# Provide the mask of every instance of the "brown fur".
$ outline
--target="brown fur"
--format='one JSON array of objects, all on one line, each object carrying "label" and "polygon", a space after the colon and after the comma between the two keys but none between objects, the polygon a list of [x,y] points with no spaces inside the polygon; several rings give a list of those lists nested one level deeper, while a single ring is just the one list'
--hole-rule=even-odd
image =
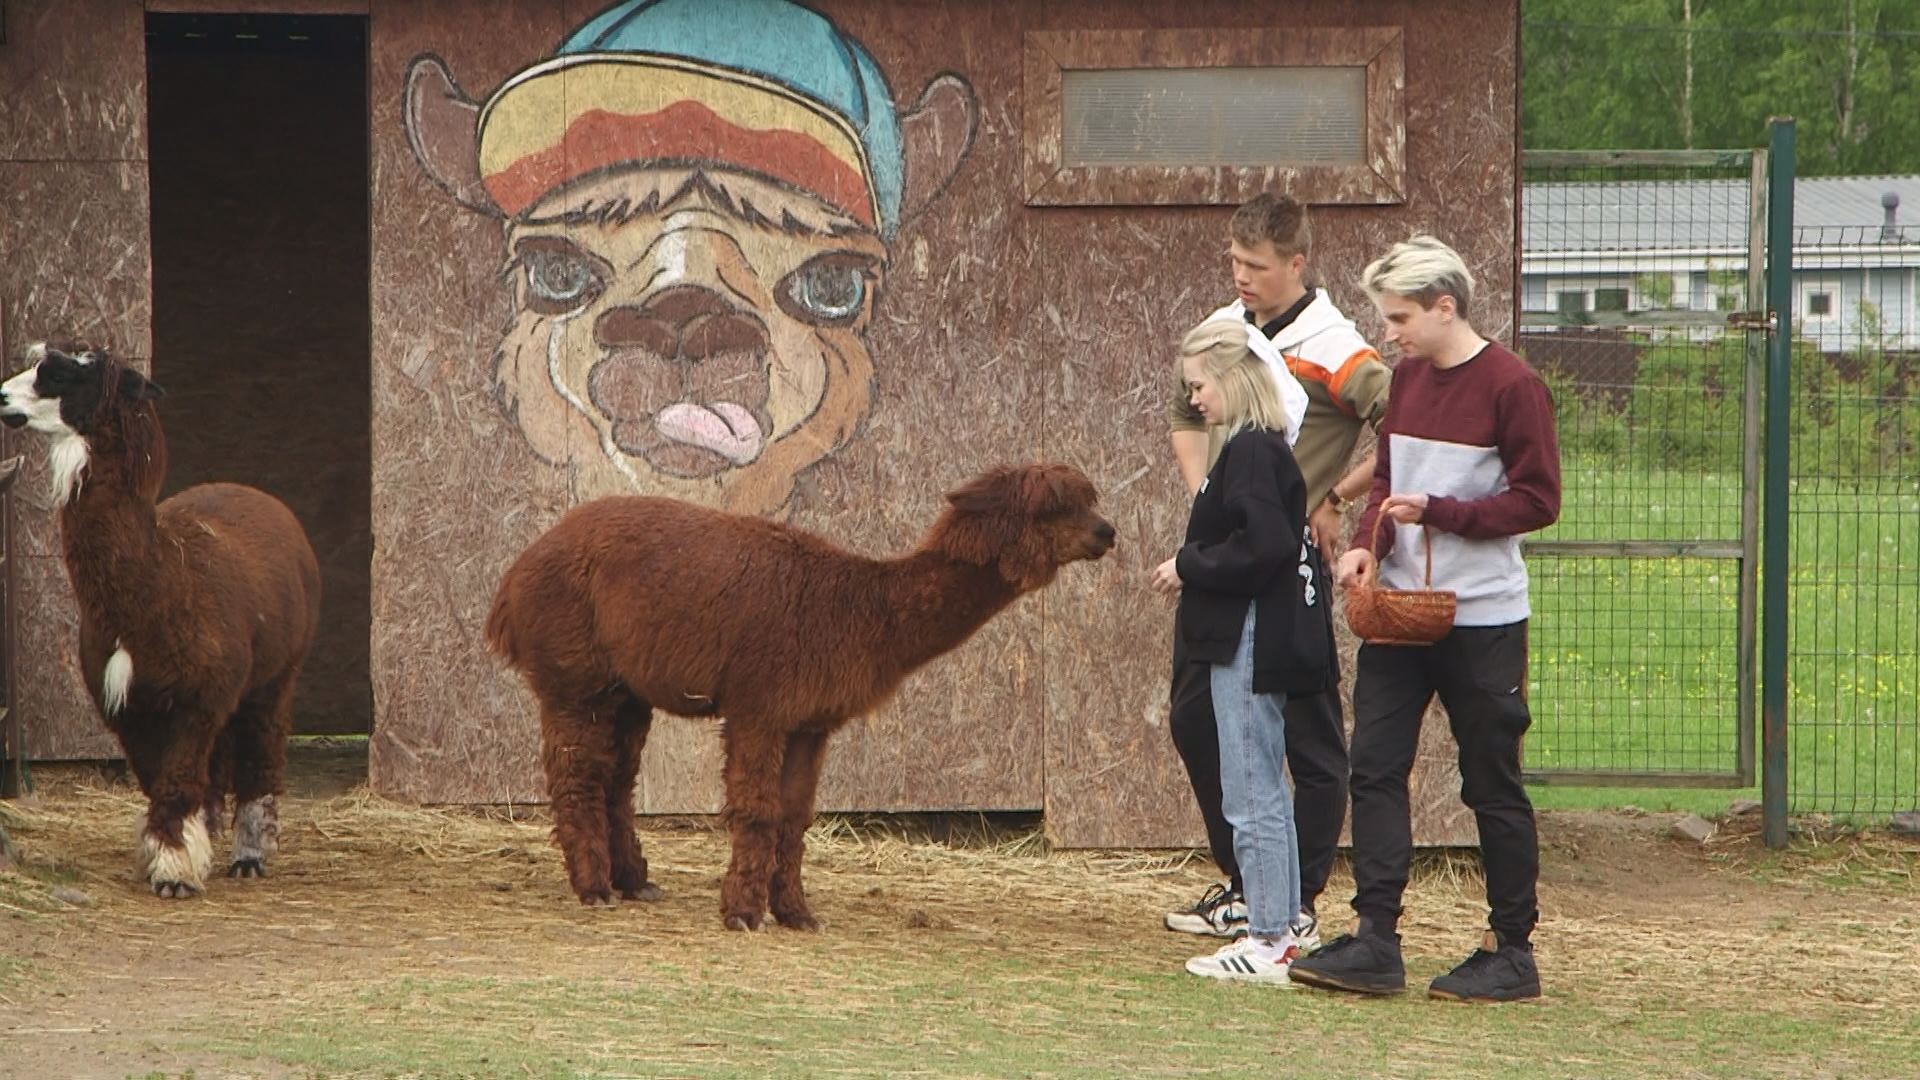
[{"label": "brown fur", "polygon": [[571,886],[584,904],[655,895],[633,828],[632,790],[654,708],[681,716],[724,716],[726,822],[734,852],[722,889],[722,917],[731,929],[758,929],[767,910],[785,927],[816,928],[801,882],[802,852],[827,738],[849,719],[880,708],[910,672],[959,645],[1018,596],[1047,585],[1069,561],[1100,558],[1113,545],[1113,528],[1095,511],[1095,488],[1078,470],[1059,464],[996,468],[948,495],[950,505],[913,552],[890,560],[859,556],[794,527],[654,497],[610,497],[572,510],[518,558],[501,581],[485,630],[490,648],[524,675],[540,704],[543,763]]},{"label": "brown fur", "polygon": [[[236,807],[280,793],[295,681],[318,626],[320,582],[317,560],[299,523],[283,503],[256,489],[232,484],[196,485],[155,506],[166,468],[165,439],[152,403],[109,395],[86,438],[90,452],[83,484],[60,513],[64,559],[80,608],[80,662],[86,684],[149,801],[146,834],[163,845],[179,848],[186,817],[204,813],[209,834],[217,834],[225,795],[231,789]],[[118,646],[133,658],[133,677],[124,706],[109,716],[102,702],[104,669]],[[162,896],[192,895],[198,884],[156,876],[149,883]],[[264,873],[264,859],[245,859],[238,852],[228,871],[238,877]],[[107,387],[117,384],[116,364],[102,355]]]}]

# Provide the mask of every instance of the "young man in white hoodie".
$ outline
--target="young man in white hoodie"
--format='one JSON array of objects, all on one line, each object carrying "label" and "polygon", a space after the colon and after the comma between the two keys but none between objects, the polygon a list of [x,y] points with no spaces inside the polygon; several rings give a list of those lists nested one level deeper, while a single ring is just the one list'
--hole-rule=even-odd
[{"label": "young man in white hoodie", "polygon": [[[1229,224],[1231,267],[1238,300],[1209,316],[1243,319],[1273,343],[1308,398],[1293,451],[1306,483],[1310,525],[1329,569],[1335,562],[1344,506],[1368,492],[1374,470],[1372,454],[1348,468],[1363,426],[1377,426],[1385,413],[1392,372],[1324,292],[1305,283],[1311,236],[1305,207],[1290,197],[1261,194],[1237,209]],[[1303,909],[1293,928],[1304,949],[1318,943],[1315,903],[1330,874],[1347,805],[1348,757],[1338,689],[1317,695],[1289,697],[1284,707],[1286,756],[1293,779]],[[1202,812],[1212,854],[1227,879],[1191,906],[1165,915],[1168,929],[1229,938],[1246,929],[1246,914],[1230,828],[1221,811],[1219,751],[1207,664],[1190,662],[1176,642],[1170,727]],[[1180,381],[1168,408],[1172,448],[1190,495],[1199,487],[1218,450]]]}]

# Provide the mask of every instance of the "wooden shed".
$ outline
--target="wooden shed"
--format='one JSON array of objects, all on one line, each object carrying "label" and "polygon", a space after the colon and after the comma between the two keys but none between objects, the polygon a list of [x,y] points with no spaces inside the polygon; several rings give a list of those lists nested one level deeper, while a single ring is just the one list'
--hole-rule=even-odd
[{"label": "wooden shed", "polygon": [[[1355,280],[1362,266],[1399,238],[1429,230],[1460,248],[1483,286],[1476,323],[1501,338],[1512,332],[1516,267],[1518,0],[1094,0],[922,2],[743,0],[0,0],[0,343],[11,367],[32,339],[83,340],[147,365],[164,388],[172,489],[214,478],[258,484],[290,502],[311,533],[325,569],[325,632],[301,690],[300,731],[370,734],[371,785],[382,795],[428,802],[538,802],[543,796],[530,696],[482,649],[481,624],[504,566],[567,507],[602,494],[652,491],[785,519],[876,555],[909,546],[960,480],[1003,460],[1058,458],[1087,470],[1120,532],[1119,551],[1018,605],[831,745],[823,809],[1043,811],[1054,840],[1072,846],[1185,846],[1203,838],[1166,726],[1171,610],[1144,586],[1148,568],[1175,548],[1185,511],[1163,417],[1179,334],[1229,297],[1224,230],[1233,205],[1261,190],[1290,191],[1313,206],[1314,275],[1370,335],[1380,326]],[[12,715],[36,760],[116,756],[78,680],[75,625],[41,447],[10,436],[29,468],[11,497]],[[637,800],[643,814],[716,811],[719,744],[711,721],[657,724]],[[1443,724],[1432,724],[1416,777],[1417,835],[1427,843],[1472,842]]]}]

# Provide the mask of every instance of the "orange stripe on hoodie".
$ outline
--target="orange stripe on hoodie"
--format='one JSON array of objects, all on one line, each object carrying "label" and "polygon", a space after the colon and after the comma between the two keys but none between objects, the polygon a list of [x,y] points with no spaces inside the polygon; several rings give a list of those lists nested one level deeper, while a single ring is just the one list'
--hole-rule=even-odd
[{"label": "orange stripe on hoodie", "polygon": [[1377,352],[1370,348],[1363,348],[1352,354],[1337,371],[1330,371],[1322,365],[1293,355],[1286,356],[1287,365],[1297,379],[1315,381],[1326,387],[1335,406],[1348,416],[1357,416],[1357,411],[1342,398],[1342,391],[1354,372],[1369,359],[1377,359]]}]

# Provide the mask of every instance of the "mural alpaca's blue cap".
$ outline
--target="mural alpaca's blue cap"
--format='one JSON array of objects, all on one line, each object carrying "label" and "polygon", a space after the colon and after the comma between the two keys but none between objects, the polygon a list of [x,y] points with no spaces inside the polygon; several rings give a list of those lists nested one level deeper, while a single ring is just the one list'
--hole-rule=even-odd
[{"label": "mural alpaca's blue cap", "polygon": [[511,217],[570,180],[607,168],[654,162],[723,164],[814,194],[886,236],[898,226],[904,169],[899,119],[889,89],[871,55],[822,15],[785,0],[627,0],[595,16],[563,42],[552,58],[509,79],[485,106],[480,119],[480,168],[488,190]]}]

